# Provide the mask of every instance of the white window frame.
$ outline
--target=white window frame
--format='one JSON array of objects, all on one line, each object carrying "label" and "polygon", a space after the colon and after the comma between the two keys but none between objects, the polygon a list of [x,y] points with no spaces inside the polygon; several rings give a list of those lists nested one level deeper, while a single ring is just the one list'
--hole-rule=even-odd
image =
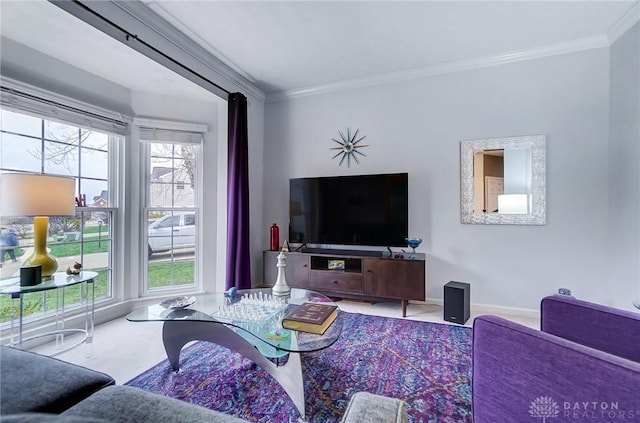
[{"label": "white window frame", "polygon": [[[122,273],[120,255],[116,252],[121,245],[120,234],[122,232],[120,215],[123,206],[120,201],[123,197],[119,183],[125,164],[120,150],[129,133],[129,118],[119,113],[80,101],[9,78],[3,77],[0,83],[0,103],[3,109],[17,113],[28,115],[44,120],[55,121],[89,130],[94,130],[108,134],[109,163],[107,185],[109,196],[107,206],[98,209],[111,214],[111,247],[109,252],[108,273],[110,277],[107,296],[97,302],[101,307],[113,305],[122,301],[122,294],[118,280]],[[55,312],[44,312],[25,318],[27,325],[26,329],[46,330],[55,317]],[[79,305],[72,305],[65,311],[69,318],[86,311]],[[96,208],[86,207],[77,207],[77,212],[96,211]],[[3,332],[6,324],[2,324]]]},{"label": "white window frame", "polygon": [[[202,291],[203,282],[202,277],[203,272],[202,247],[203,232],[202,215],[203,171],[203,145],[204,135],[208,130],[207,125],[201,124],[142,118],[133,118],[134,132],[140,145],[141,158],[140,175],[140,212],[139,216],[140,226],[140,246],[141,270],[139,292],[140,296],[155,296],[173,292],[197,292]],[[194,284],[170,286],[163,288],[149,288],[148,277],[149,258],[148,253],[148,226],[147,221],[148,211],[158,209],[158,207],[149,207],[149,176],[151,172],[149,168],[150,144],[163,142],[174,144],[185,144],[189,143],[198,145],[196,160],[198,170],[194,195],[195,202],[194,207],[164,207],[160,209],[169,212],[195,211],[197,226],[194,256],[195,264],[195,271]]]}]

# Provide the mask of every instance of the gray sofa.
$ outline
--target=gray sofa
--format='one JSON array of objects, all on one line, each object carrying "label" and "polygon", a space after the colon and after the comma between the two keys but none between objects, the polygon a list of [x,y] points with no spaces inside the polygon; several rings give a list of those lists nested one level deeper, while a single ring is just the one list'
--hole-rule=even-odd
[{"label": "gray sofa", "polygon": [[[0,422],[81,422],[164,423],[221,422],[226,423],[243,422],[243,420],[185,402],[155,394],[133,387],[115,385],[114,379],[105,374],[49,357],[0,345]],[[392,422],[399,423],[407,421],[407,407],[404,401],[361,392],[353,396],[342,420],[343,423],[369,422]]]}]

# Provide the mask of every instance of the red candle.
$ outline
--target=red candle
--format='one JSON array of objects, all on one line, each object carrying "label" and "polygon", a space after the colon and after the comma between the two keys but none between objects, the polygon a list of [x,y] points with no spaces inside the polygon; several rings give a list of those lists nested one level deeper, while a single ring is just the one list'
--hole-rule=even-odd
[{"label": "red candle", "polygon": [[279,228],[276,223],[273,223],[270,229],[270,249],[273,251],[278,251],[279,249]]}]

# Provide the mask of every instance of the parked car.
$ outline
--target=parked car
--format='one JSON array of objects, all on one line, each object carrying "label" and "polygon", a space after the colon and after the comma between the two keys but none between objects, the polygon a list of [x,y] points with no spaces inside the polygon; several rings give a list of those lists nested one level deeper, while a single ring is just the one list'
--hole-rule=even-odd
[{"label": "parked car", "polygon": [[169,251],[173,249],[195,247],[195,212],[178,212],[162,217],[150,224],[148,230],[148,254],[150,258],[155,253]]}]

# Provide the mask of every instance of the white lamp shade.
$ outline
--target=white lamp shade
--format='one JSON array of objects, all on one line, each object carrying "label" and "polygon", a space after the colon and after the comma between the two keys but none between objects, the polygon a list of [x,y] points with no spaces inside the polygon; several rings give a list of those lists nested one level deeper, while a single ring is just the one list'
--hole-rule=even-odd
[{"label": "white lamp shade", "polygon": [[5,216],[70,216],[75,214],[74,194],[75,190],[75,178],[37,174],[3,173],[0,177],[0,215]]}]

